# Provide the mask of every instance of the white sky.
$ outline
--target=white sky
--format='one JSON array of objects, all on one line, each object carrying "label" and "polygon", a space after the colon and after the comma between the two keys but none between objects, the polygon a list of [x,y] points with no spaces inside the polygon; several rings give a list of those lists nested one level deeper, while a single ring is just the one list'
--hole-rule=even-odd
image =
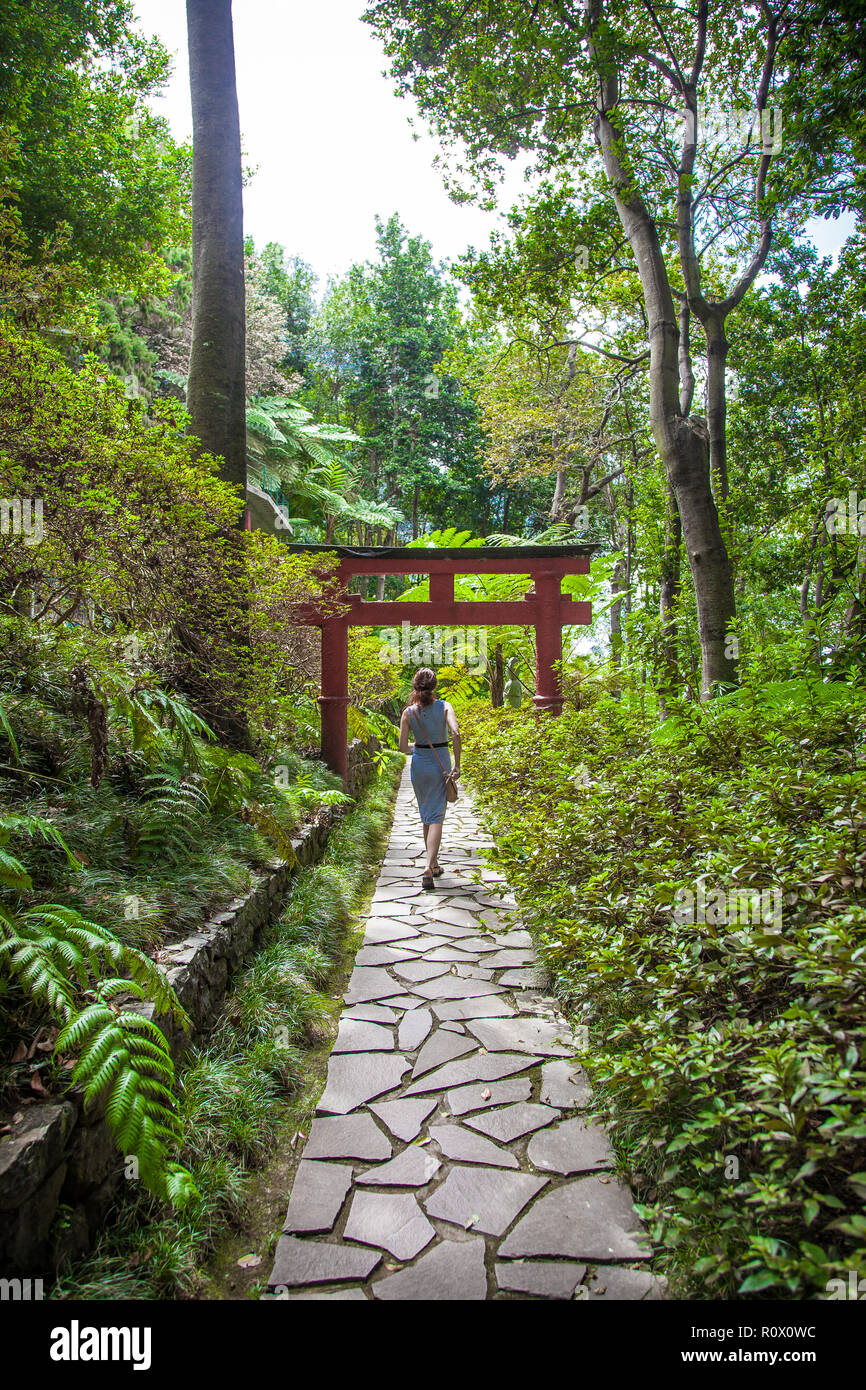
[{"label": "white sky", "polygon": [[[384,220],[397,211],[409,232],[430,240],[436,259],[454,259],[471,244],[486,247],[492,227],[502,224],[497,215],[451,202],[431,161],[438,147],[419,127],[420,140],[414,141],[408,123],[414,104],[394,95],[392,79],[381,76],[388,62],[368,26],[360,22],[364,0],[234,0],[233,14],[239,108],[245,163],[257,171],[244,194],[245,230],[259,246],[272,239],[307,260],[320,275],[320,292],[328,275],[343,274],[352,263],[375,257],[375,214]],[[168,118],[176,138],[191,136],[185,3],[181,0],[136,0],[135,9],[145,33],[158,35],[175,59],[173,79],[154,109]],[[524,185],[517,175],[509,184],[513,203]]]},{"label": "white sky", "polygon": [[[414,105],[394,94],[392,80],[382,75],[387,62],[369,27],[360,21],[365,0],[234,0],[233,12],[239,106],[245,162],[257,171],[244,195],[245,229],[259,246],[272,239],[308,261],[320,277],[319,294],[328,276],[343,274],[352,263],[375,256],[375,214],[385,219],[397,211],[410,234],[430,240],[435,258],[454,260],[469,246],[486,247],[492,229],[504,226],[501,216],[450,202],[432,159],[438,147],[418,125],[420,139],[414,140],[408,124]],[[191,136],[185,0],[136,0],[135,9],[145,33],[158,35],[174,58],[174,74],[156,109],[168,119],[176,138]],[[835,252],[853,224],[850,218],[834,223],[812,223],[810,230],[821,253]],[[502,211],[516,201],[525,185],[516,169],[503,188]]]}]

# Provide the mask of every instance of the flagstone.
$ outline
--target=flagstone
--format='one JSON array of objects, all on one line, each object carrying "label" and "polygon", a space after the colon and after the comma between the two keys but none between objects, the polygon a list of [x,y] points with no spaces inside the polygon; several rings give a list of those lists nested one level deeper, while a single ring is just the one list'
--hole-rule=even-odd
[{"label": "flagstone", "polygon": [[486,1167],[453,1167],[445,1180],[424,1204],[428,1215],[460,1226],[497,1236],[502,1235],[522,1210],[549,1180],[524,1173],[514,1173]]},{"label": "flagstone", "polygon": [[424,1041],[433,1025],[432,1013],[426,1007],[407,1011],[403,1016],[398,1033],[399,1047],[406,1052],[414,1052]]},{"label": "flagstone", "polygon": [[306,1233],[331,1231],[352,1182],[352,1167],[303,1159],[296,1172],[286,1218],[283,1229],[286,1233]]},{"label": "flagstone", "polygon": [[326,1088],[317,1105],[317,1112],[345,1115],[367,1101],[394,1089],[410,1065],[403,1056],[372,1053],[332,1054],[329,1062]]},{"label": "flagstone", "polygon": [[571,1299],[577,1286],[585,1276],[587,1265],[568,1261],[529,1261],[519,1260],[495,1264],[495,1269],[498,1285],[503,1290],[556,1299]]},{"label": "flagstone", "polygon": [[344,1019],[358,1019],[364,1021],[386,1023],[393,1023],[397,1022],[397,1016],[389,1006],[367,1003],[353,1006],[344,1010],[341,1016]]},{"label": "flagstone", "polygon": [[414,953],[405,949],[395,948],[389,945],[363,946],[355,955],[355,966],[385,966],[415,959]]},{"label": "flagstone", "polygon": [[394,975],[413,984],[417,982],[422,982],[435,979],[449,972],[449,965],[440,963],[428,963],[425,959],[405,964],[398,964],[393,967]]},{"label": "flagstone", "polygon": [[393,1152],[391,1143],[368,1114],[359,1114],[342,1117],[313,1119],[303,1153],[304,1159],[324,1159],[355,1158],[372,1161],[390,1158]]},{"label": "flagstone", "polygon": [[355,967],[350,978],[344,998],[348,1004],[371,1002],[386,999],[399,993],[404,987],[390,976],[386,969],[378,967]]},{"label": "flagstone", "polygon": [[[489,1055],[479,1053],[450,1063],[424,1077],[413,1082],[407,1089],[405,1095],[418,1094],[435,1090],[443,1090],[469,1083],[494,1080],[526,1070],[537,1064],[542,1059],[524,1054],[512,1054],[500,1053]],[[558,1112],[551,1112],[553,1118],[558,1118]]]},{"label": "flagstone", "polygon": [[503,996],[448,1001],[440,1003],[432,1002],[432,1010],[439,1022],[485,1017],[510,1017],[516,1015],[516,1010]]},{"label": "flagstone", "polygon": [[390,900],[381,900],[372,904],[377,919],[386,919],[390,920],[397,919],[403,920],[407,914],[407,905],[406,901]]},{"label": "flagstone", "polygon": [[333,1053],[388,1051],[394,1051],[394,1038],[391,1030],[376,1023],[343,1017],[340,1022],[337,1036],[332,1049]]},{"label": "flagstone", "polygon": [[365,1185],[417,1186],[426,1185],[441,1167],[440,1161],[428,1149],[415,1145],[411,1145],[394,1159],[358,1176],[355,1182]]},{"label": "flagstone", "polygon": [[424,1005],[427,1001],[417,995],[411,994],[389,997],[388,1002],[391,1006],[405,1010],[413,1010]]},{"label": "flagstone", "polygon": [[534,1135],[529,1143],[527,1153],[529,1160],[536,1168],[565,1175],[613,1166],[614,1158],[607,1136],[601,1128],[580,1118],[572,1118],[564,1121],[555,1128]]},{"label": "flagstone", "polygon": [[[408,1143],[417,1137],[424,1121],[437,1106],[439,1102],[435,1099],[401,1099],[371,1104],[369,1108],[388,1128],[398,1138]],[[391,1150],[389,1145],[385,1157],[390,1157]],[[370,1157],[383,1157],[378,1154]]]},{"label": "flagstone", "polygon": [[404,923],[397,923],[380,919],[370,918],[365,927],[364,941],[365,945],[375,945],[407,940],[421,934]]},{"label": "flagstone", "polygon": [[650,1253],[638,1243],[639,1225],[630,1194],[624,1185],[612,1182],[604,1185],[593,1175],[573,1180],[544,1195],[518,1223],[498,1249],[501,1256],[553,1256],[593,1261],[646,1259]]},{"label": "flagstone", "polygon": [[542,1068],[542,1076],[540,1100],[544,1103],[566,1109],[583,1107],[589,1103],[591,1092],[588,1080],[583,1069],[572,1060],[559,1059],[546,1063]]},{"label": "flagstone", "polygon": [[455,1124],[444,1124],[429,1127],[429,1137],[438,1144],[443,1154],[450,1159],[465,1163],[474,1163],[513,1169],[518,1169],[520,1165],[516,1157],[508,1151],[499,1147],[483,1137]]},{"label": "flagstone", "polygon": [[435,1236],[435,1229],[427,1219],[413,1195],[355,1191],[344,1231],[344,1238],[387,1249],[397,1260],[413,1259]]},{"label": "flagstone", "polygon": [[482,1083],[455,1088],[447,1092],[446,1100],[452,1114],[457,1117],[470,1111],[491,1108],[504,1103],[528,1100],[531,1093],[531,1081],[527,1076],[514,1078],[487,1084]]},{"label": "flagstone", "polygon": [[448,924],[431,921],[427,915],[419,912],[414,919],[416,925],[421,927],[424,932],[437,939],[436,944],[440,945],[448,941],[456,942],[468,939],[475,939],[478,935],[477,927],[473,928],[453,926]]},{"label": "flagstone", "polygon": [[376,1280],[370,1287],[374,1297],[379,1300],[439,1302],[444,1301],[484,1301],[487,1296],[487,1277],[485,1267],[486,1242],[481,1237],[468,1240],[445,1240],[426,1253],[411,1267]]},{"label": "flagstone", "polygon": [[270,1286],[292,1286],[362,1279],[367,1278],[381,1261],[381,1253],[374,1250],[364,1250],[344,1244],[320,1242],[283,1234],[277,1244],[274,1265],[269,1281]]},{"label": "flagstone", "polygon": [[490,981],[467,979],[448,974],[435,979],[415,985],[415,993],[429,1000],[447,1000],[505,993],[505,987]]},{"label": "flagstone", "polygon": [[501,949],[486,957],[486,963],[490,968],[497,969],[519,967],[535,963],[536,955],[534,949]]},{"label": "flagstone", "polygon": [[483,967],[466,962],[461,964],[459,963],[452,967],[454,973],[460,978],[471,978],[492,981],[494,977],[494,972],[483,968]]},{"label": "flagstone", "polygon": [[477,1041],[471,1037],[462,1037],[437,1029],[420,1050],[411,1076],[414,1079],[435,1068],[477,1049]]},{"label": "flagstone", "polygon": [[553,1108],[536,1104],[520,1102],[516,1104],[492,1111],[467,1119],[465,1123],[492,1138],[507,1143],[548,1125],[560,1117],[561,1112]]},{"label": "flagstone", "polygon": [[[284,1301],[320,1301],[329,1300],[352,1301],[369,1301],[363,1291],[356,1287],[346,1288],[323,1292],[299,1292],[285,1295]],[[265,1301],[275,1301],[274,1295],[264,1295]]]},{"label": "flagstone", "polygon": [[545,986],[549,978],[549,973],[545,967],[532,967],[506,970],[500,978],[501,982],[505,985],[521,988],[536,988]]},{"label": "flagstone", "polygon": [[589,1301],[659,1301],[665,1299],[666,1283],[664,1279],[645,1270],[636,1270],[613,1266],[599,1266],[587,1284]]},{"label": "flagstone", "polygon": [[501,949],[532,949],[534,945],[532,938],[525,929],[514,929],[503,933],[497,933],[493,938]]},{"label": "flagstone", "polygon": [[525,1050],[553,1056],[572,1056],[575,1047],[568,1045],[570,1040],[567,1025],[559,1027],[553,1022],[519,1016],[511,1019],[472,1020],[467,1027],[489,1051],[506,1050]]},{"label": "flagstone", "polygon": [[478,957],[460,950],[457,943],[453,945],[441,946],[425,954],[425,959],[433,962],[466,963]]}]

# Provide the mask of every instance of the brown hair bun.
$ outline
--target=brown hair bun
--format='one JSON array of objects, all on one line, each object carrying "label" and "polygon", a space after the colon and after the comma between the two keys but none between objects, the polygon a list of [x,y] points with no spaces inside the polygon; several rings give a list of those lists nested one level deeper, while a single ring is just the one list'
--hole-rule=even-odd
[{"label": "brown hair bun", "polygon": [[412,692],[422,706],[428,706],[434,701],[437,679],[435,672],[429,668],[419,668],[414,675],[412,685]]}]

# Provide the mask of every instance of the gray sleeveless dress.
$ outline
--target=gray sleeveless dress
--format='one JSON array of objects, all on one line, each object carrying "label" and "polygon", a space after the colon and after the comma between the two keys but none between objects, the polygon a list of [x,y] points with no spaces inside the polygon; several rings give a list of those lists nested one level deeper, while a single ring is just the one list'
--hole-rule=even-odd
[{"label": "gray sleeveless dress", "polygon": [[[422,824],[443,823],[446,808],[445,777],[437,759],[437,755],[446,771],[451,769],[450,751],[448,745],[449,734],[443,700],[437,699],[417,712],[418,707],[409,708],[410,734],[416,740],[410,768],[412,784],[418,803]],[[432,744],[443,744],[433,751],[426,742],[428,738]]]}]

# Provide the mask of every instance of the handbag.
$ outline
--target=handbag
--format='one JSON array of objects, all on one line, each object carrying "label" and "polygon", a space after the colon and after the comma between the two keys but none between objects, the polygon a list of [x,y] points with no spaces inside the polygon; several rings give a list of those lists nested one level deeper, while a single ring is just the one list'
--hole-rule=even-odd
[{"label": "handbag", "polygon": [[455,802],[458,798],[458,790],[453,771],[446,773],[444,766],[427,734],[426,729],[421,719],[419,707],[412,705],[411,709],[415,709],[415,714],[423,732],[428,745],[434,753],[445,780],[445,786],[446,800],[451,803]]}]

